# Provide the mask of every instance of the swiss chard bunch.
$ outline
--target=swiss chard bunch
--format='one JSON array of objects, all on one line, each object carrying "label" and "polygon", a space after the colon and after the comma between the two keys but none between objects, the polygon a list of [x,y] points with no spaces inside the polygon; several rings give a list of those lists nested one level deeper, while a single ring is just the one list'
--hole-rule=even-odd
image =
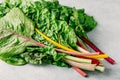
[{"label": "swiss chard bunch", "polygon": [[[73,66],[73,68],[84,76],[88,75],[79,69],[82,69],[92,71],[96,69],[102,72],[104,71],[104,66],[98,58],[104,58],[109,62],[113,64],[116,62],[113,60],[96,47],[89,39],[86,33],[92,30],[96,27],[97,23],[93,17],[94,16],[90,16],[85,13],[84,9],[77,9],[74,7],[70,7],[61,5],[58,0],[48,0],[50,1],[42,0],[33,1],[31,0],[5,0],[5,2],[1,3],[0,6],[0,59],[1,59],[10,64],[15,65],[23,65],[28,63],[33,64],[38,64],[47,63],[59,66]],[[96,52],[92,53],[88,51],[88,47],[85,47],[88,45],[96,51]]]},{"label": "swiss chard bunch", "polygon": [[[31,40],[32,40],[32,36],[34,35],[34,25],[32,21],[25,16],[21,10],[17,8],[12,8],[9,13],[5,14],[7,15],[3,17],[0,19],[0,26],[1,24],[0,31],[1,31],[0,34],[0,58],[6,62],[13,65],[22,65],[27,63],[36,64],[42,64],[42,62],[48,63],[60,66],[69,66],[61,59],[66,55],[58,53],[51,47],[42,48],[38,47],[32,42],[28,41]],[[29,38],[26,41],[25,37]],[[25,36],[20,36],[20,35],[24,35]]]}]

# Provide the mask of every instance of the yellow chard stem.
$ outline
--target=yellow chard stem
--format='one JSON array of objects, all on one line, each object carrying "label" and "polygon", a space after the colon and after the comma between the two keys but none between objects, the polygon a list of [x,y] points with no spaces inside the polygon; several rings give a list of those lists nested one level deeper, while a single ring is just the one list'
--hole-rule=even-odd
[{"label": "yellow chard stem", "polygon": [[64,49],[65,50],[73,52],[78,52],[74,50],[61,45],[61,44],[58,43],[52,40],[46,36],[40,31],[37,29],[35,29],[38,33],[48,41],[52,43],[60,48]]},{"label": "yellow chard stem", "polygon": [[[52,43],[58,47],[67,51],[74,52],[79,54],[83,54],[79,52],[72,49],[66,47],[56,42],[49,38],[45,35],[39,30],[36,28],[35,29],[37,32],[39,34],[43,37],[48,41]],[[94,59],[99,58],[107,58],[109,56],[106,54],[101,54],[99,55],[91,56],[87,56],[85,57],[92,58],[96,58]]]}]

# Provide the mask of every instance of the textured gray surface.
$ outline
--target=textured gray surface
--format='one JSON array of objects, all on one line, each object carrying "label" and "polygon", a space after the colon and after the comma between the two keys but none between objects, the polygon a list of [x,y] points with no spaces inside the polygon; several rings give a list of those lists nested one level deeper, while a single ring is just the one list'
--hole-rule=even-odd
[{"label": "textured gray surface", "polygon": [[88,78],[84,78],[77,73],[77,72],[72,69],[58,67],[49,65],[35,66],[31,65],[19,66],[20,67],[16,66],[9,65],[1,61],[0,62],[0,80],[120,80],[120,0],[60,0],[60,3],[66,5],[70,6],[74,6],[77,8],[85,8],[86,12],[91,15],[93,15],[98,22],[98,25],[96,29],[89,33],[88,34],[90,38],[97,46],[116,60],[116,64],[115,65],[111,65],[105,61],[104,61],[106,68],[105,72],[104,73],[96,72],[86,72],[90,75],[89,76]]}]

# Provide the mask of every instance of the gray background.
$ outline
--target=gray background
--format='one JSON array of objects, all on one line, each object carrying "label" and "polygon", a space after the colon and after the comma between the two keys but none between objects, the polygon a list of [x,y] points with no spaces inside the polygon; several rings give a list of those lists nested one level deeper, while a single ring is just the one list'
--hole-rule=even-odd
[{"label": "gray background", "polygon": [[102,50],[106,53],[107,53],[113,58],[116,60],[116,64],[115,65],[111,65],[105,61],[104,62],[106,69],[104,73],[98,72],[91,72],[85,71],[89,74],[89,78],[85,78],[78,74],[77,72],[70,68],[63,68],[50,65],[46,65],[36,66],[32,65],[18,66],[13,66],[0,61],[0,80],[120,80],[120,0],[60,0],[60,3],[66,5],[78,8],[85,8],[87,14],[88,13],[89,15],[93,15],[98,22],[98,26],[92,31],[88,33],[89,36],[92,41]]}]

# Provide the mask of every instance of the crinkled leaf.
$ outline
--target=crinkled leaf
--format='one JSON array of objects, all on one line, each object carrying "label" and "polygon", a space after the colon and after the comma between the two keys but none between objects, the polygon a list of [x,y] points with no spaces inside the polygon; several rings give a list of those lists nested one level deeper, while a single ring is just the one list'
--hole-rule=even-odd
[{"label": "crinkled leaf", "polygon": [[63,59],[66,55],[61,53],[57,53],[52,47],[44,47],[46,48],[38,47],[27,47],[27,52],[22,54],[21,55],[22,59],[23,57],[27,63],[34,64],[38,64],[47,63],[59,66],[68,66],[68,64],[66,64],[63,60]]},{"label": "crinkled leaf", "polygon": [[12,56],[17,55],[18,55],[24,52],[27,46],[31,46],[34,44],[30,42],[26,42],[25,39],[22,38],[14,34],[14,32],[19,33],[17,34],[23,35],[27,37],[31,37],[33,35],[34,31],[34,26],[31,20],[26,17],[22,12],[21,10],[17,8],[12,8],[14,9],[10,10],[10,12],[5,15],[7,16],[2,17],[0,20],[0,26],[1,24],[0,29],[0,58],[5,61],[5,62],[10,63],[12,64],[12,61],[14,66],[15,64],[16,66],[18,61],[18,65],[20,64],[19,61],[20,61],[22,65],[22,61],[21,57],[20,59],[18,59]]},{"label": "crinkled leaf", "polygon": [[14,31],[19,34],[23,35],[27,37],[31,37],[34,33],[34,26],[32,21],[26,17],[22,11],[18,8],[12,8],[14,9],[10,10],[10,12],[5,15],[7,16],[2,17],[0,20],[0,27],[2,27],[2,29],[6,29],[10,30],[14,32]]}]

